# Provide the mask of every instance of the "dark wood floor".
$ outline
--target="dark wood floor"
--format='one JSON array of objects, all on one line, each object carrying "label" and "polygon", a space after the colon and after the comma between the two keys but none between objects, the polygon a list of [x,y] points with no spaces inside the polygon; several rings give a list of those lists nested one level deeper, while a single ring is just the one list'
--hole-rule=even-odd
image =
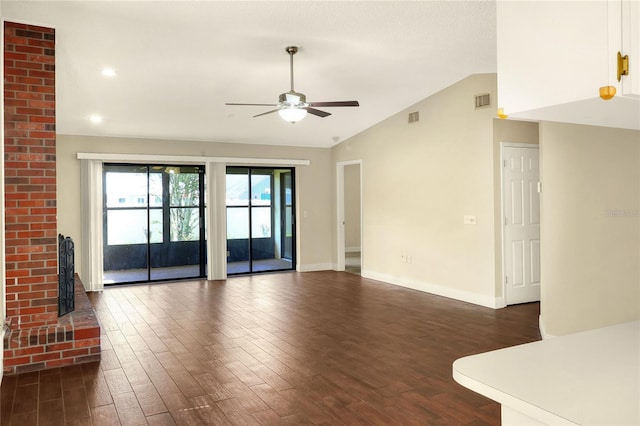
[{"label": "dark wood floor", "polygon": [[226,281],[198,281],[113,288],[89,295],[102,324],[103,352],[102,362],[6,377],[1,384],[1,425],[175,425],[327,424],[334,425],[499,425],[500,406],[459,386],[451,379],[451,364],[457,357],[537,340],[539,304],[526,304],[499,310],[488,309],[366,279],[350,273],[331,272],[291,273],[235,277]]}]

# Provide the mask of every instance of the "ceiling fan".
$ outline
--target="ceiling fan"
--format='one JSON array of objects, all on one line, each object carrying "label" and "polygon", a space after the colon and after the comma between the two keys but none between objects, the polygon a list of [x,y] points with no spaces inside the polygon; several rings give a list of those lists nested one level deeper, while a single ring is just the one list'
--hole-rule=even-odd
[{"label": "ceiling fan", "polygon": [[289,46],[285,49],[290,57],[290,82],[291,86],[290,91],[279,95],[279,99],[277,104],[250,103],[226,103],[226,105],[237,106],[272,106],[277,108],[266,112],[255,115],[253,118],[277,112],[286,121],[294,123],[303,119],[307,113],[323,118],[332,114],[315,108],[316,107],[359,107],[359,101],[339,101],[317,102],[307,102],[305,95],[294,90],[293,63],[293,55],[297,53],[299,49],[297,46]]}]

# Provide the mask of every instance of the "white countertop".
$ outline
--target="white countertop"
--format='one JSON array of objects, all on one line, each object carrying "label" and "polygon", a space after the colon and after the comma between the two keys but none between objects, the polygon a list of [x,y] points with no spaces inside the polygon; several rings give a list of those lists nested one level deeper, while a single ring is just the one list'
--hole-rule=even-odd
[{"label": "white countertop", "polygon": [[453,363],[453,377],[459,384],[526,415],[547,424],[605,425],[609,426],[640,425],[640,320],[613,326],[503,349],[458,359]]}]

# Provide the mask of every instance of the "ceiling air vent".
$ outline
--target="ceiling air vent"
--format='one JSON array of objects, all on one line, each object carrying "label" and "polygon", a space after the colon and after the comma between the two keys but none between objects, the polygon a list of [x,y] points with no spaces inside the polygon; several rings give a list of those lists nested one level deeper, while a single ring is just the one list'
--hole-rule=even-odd
[{"label": "ceiling air vent", "polygon": [[419,112],[410,112],[408,118],[408,122],[409,124],[420,121],[419,120]]},{"label": "ceiling air vent", "polygon": [[475,96],[475,107],[476,109],[488,106],[490,105],[490,93],[485,93],[487,94],[483,94]]}]

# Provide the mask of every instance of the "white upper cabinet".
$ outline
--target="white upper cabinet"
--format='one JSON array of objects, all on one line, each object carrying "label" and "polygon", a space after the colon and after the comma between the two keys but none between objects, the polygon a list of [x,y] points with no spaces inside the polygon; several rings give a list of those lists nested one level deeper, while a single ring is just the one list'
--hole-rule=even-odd
[{"label": "white upper cabinet", "polygon": [[[498,104],[511,118],[565,122],[635,129],[640,129],[640,0],[558,1],[497,1],[497,48]],[[617,81],[617,51],[629,56],[629,75]],[[607,102],[599,98],[599,89],[603,86],[615,86],[617,95]]]},{"label": "white upper cabinet", "polygon": [[[626,0],[621,2],[615,2],[618,9],[622,7],[620,18],[621,26],[620,31],[621,37],[622,55],[629,55],[629,75],[626,77],[622,77],[622,95],[640,98],[640,1],[636,0]],[[613,40],[616,37],[615,26],[611,25],[610,36]],[[617,20],[619,16],[615,16],[615,12],[610,18],[610,20]]]}]

